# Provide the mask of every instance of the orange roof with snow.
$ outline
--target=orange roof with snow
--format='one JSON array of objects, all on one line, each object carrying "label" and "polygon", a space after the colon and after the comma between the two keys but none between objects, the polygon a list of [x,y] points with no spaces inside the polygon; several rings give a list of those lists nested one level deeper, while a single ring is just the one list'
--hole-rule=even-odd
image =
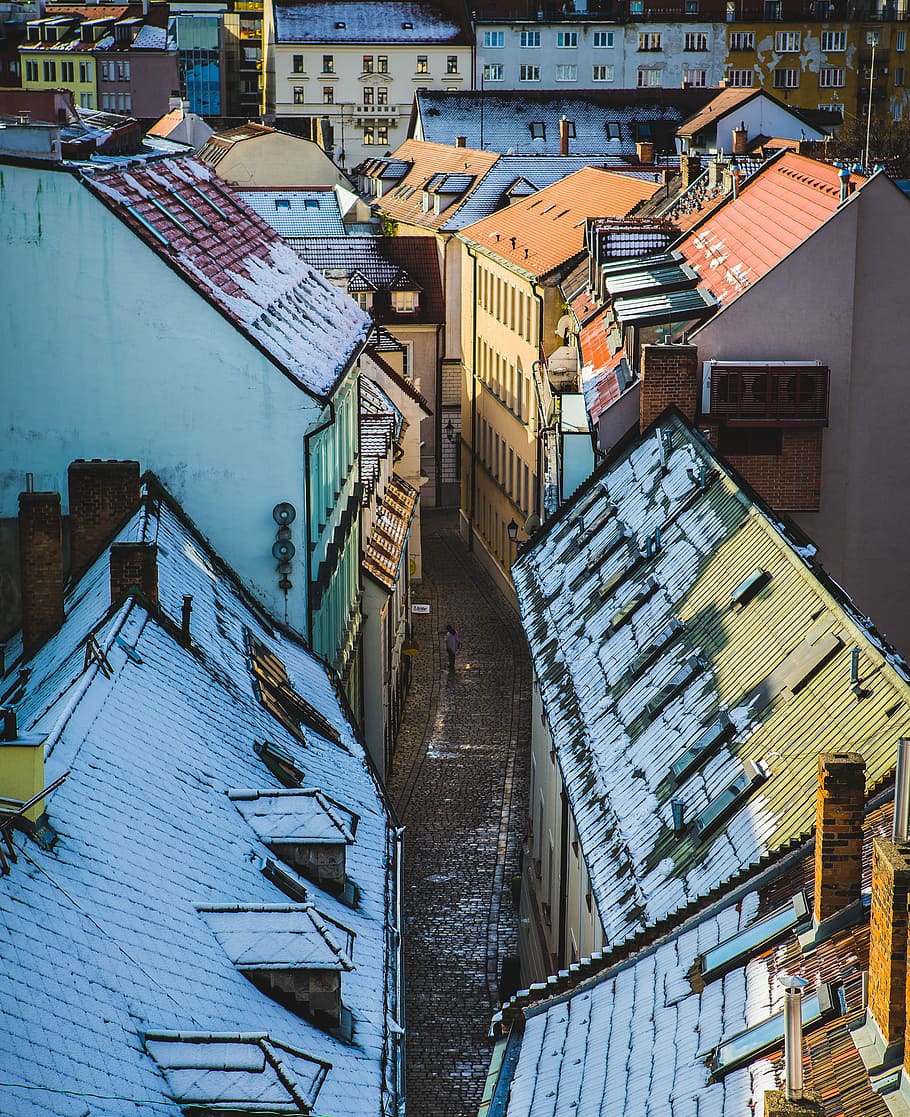
[{"label": "orange roof with snow", "polygon": [[[788,151],[764,168],[744,185],[736,198],[731,198],[697,225],[676,247],[699,274],[702,286],[708,289],[722,306],[727,305],[800,245],[834,214],[842,202],[838,168]],[[850,175],[854,187],[865,181],[862,176]]]},{"label": "orange roof with snow", "polygon": [[547,275],[583,250],[586,219],[598,217],[624,217],[640,203],[647,200],[660,188],[659,184],[628,175],[587,167],[463,229],[459,237],[539,278]]}]

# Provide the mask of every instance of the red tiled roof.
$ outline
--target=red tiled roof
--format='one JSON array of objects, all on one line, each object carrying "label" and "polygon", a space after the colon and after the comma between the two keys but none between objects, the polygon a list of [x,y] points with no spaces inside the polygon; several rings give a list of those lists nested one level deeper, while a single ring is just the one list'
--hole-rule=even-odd
[{"label": "red tiled roof", "polygon": [[[840,204],[840,184],[836,167],[788,152],[753,176],[741,190],[737,198],[731,198],[690,232],[678,246],[686,261],[698,271],[702,283],[722,306],[727,305],[807,239],[837,210]],[[853,174],[850,179],[856,186],[866,180]]]},{"label": "red tiled roof", "polygon": [[678,130],[678,135],[688,137],[700,131],[724,115],[760,94],[761,90],[753,88],[730,88],[719,91],[715,97],[703,108],[683,123]]},{"label": "red tiled roof", "polygon": [[299,385],[318,398],[328,396],[370,327],[370,320],[345,293],[339,291],[301,259],[280,236],[202,163],[185,156],[85,177],[85,186],[141,239]]},{"label": "red tiled roof", "polygon": [[613,355],[608,342],[609,331],[613,324],[612,314],[605,308],[582,329],[579,336],[581,352],[581,377],[587,411],[592,424],[596,424],[605,410],[620,396],[622,391],[615,371],[626,354],[622,345]]},{"label": "red tiled roof", "polygon": [[539,277],[546,275],[583,250],[585,219],[592,217],[622,217],[659,190],[658,184],[600,169],[587,167],[465,228],[459,235],[464,239]]}]

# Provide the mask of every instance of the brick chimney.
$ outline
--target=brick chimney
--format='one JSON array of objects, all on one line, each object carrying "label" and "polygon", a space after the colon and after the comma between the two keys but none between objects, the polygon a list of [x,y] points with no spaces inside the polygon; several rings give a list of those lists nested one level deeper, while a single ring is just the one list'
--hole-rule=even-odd
[{"label": "brick chimney", "polygon": [[682,179],[682,190],[686,189],[702,174],[701,158],[696,155],[682,155],[680,161],[680,167]]},{"label": "brick chimney", "polygon": [[732,134],[732,154],[736,156],[744,156],[747,154],[748,136],[748,131],[744,123],[741,123],[738,128],[733,129]]},{"label": "brick chimney", "polygon": [[873,841],[869,966],[869,1011],[887,1047],[904,1042],[905,1037],[908,928],[908,898],[910,894],[910,846],[875,837]]},{"label": "brick chimney", "polygon": [[455,144],[456,148],[466,148],[467,144],[467,137],[463,135],[455,136]]},{"label": "brick chimney", "polygon": [[29,659],[61,625],[64,617],[62,524],[61,499],[58,492],[29,492],[19,494],[19,530],[23,657]]},{"label": "brick chimney", "polygon": [[653,164],[654,158],[654,144],[649,141],[638,141],[635,146],[638,160],[640,164],[647,165]]},{"label": "brick chimney", "polygon": [[560,156],[569,156],[569,125],[570,123],[566,117],[561,117],[559,123]]},{"label": "brick chimney", "polygon": [[132,590],[137,589],[151,602],[158,604],[158,580],[157,545],[153,543],[141,542],[114,543],[110,549],[110,572],[111,602],[113,603]]},{"label": "brick chimney", "polygon": [[640,429],[644,430],[671,404],[675,404],[690,422],[694,422],[697,413],[700,384],[697,346],[688,345],[651,344],[642,346],[640,396]]},{"label": "brick chimney", "polygon": [[865,794],[865,760],[858,753],[825,753],[818,756],[818,784],[816,800],[815,880],[814,889],[814,922],[819,925],[861,899],[863,825]]},{"label": "brick chimney", "polygon": [[72,462],[68,470],[70,546],[70,560],[71,574],[78,578],[99,555],[140,503],[140,464],[135,461],[79,461]]}]

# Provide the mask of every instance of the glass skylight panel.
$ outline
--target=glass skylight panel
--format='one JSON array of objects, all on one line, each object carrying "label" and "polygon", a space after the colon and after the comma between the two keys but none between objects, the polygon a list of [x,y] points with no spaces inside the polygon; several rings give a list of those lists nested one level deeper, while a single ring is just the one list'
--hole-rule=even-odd
[{"label": "glass skylight panel", "polygon": [[686,627],[684,622],[677,618],[673,618],[669,624],[636,656],[630,661],[624,681],[630,684],[650,667],[664,650],[672,643],[675,638],[685,632]]},{"label": "glass skylight panel", "polygon": [[646,705],[643,715],[646,722],[654,721],[663,709],[689,685],[708,665],[706,660],[699,656],[692,656]]},{"label": "glass skylight panel", "polygon": [[609,636],[613,634],[630,621],[639,608],[652,598],[659,588],[659,583],[653,578],[649,578],[643,587],[616,612],[611,619],[608,626]]},{"label": "glass skylight panel", "polygon": [[709,757],[720,744],[732,737],[734,728],[725,711],[720,711],[715,719],[708,727],[671,767],[671,777],[677,784],[683,781],[693,769]]},{"label": "glass skylight panel", "polygon": [[[716,1049],[712,1061],[712,1072],[716,1079],[759,1056],[783,1045],[784,1031],[784,1015],[782,1011],[721,1042]],[[802,1022],[804,1028],[810,1027],[832,1012],[835,1005],[829,988],[823,985],[817,992],[804,997],[802,1001]]]},{"label": "glass skylight panel", "polygon": [[739,584],[734,589],[731,593],[731,605],[743,608],[751,602],[771,580],[771,574],[763,569],[758,568]]},{"label": "glass skylight panel", "polygon": [[746,761],[743,772],[732,781],[696,818],[693,823],[693,830],[696,838],[704,838],[719,826],[728,816],[734,812],[757,784],[764,781],[769,775],[768,769],[760,762]]},{"label": "glass skylight panel", "polygon": [[786,932],[808,919],[808,907],[804,893],[799,892],[785,905],[736,933],[703,954],[700,961],[701,974],[706,981],[712,980],[740,962],[744,963],[762,952]]}]

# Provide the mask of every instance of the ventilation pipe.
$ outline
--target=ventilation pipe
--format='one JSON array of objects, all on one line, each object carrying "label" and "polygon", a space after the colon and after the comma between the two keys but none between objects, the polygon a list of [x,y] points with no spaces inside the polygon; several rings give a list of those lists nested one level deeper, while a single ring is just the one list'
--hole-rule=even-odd
[{"label": "ventilation pipe", "polygon": [[191,638],[190,631],[190,623],[192,611],[192,605],[193,599],[192,595],[184,595],[183,598],[181,624],[181,635],[184,642],[188,644]]},{"label": "ventilation pipe", "polygon": [[846,201],[850,193],[850,172],[849,168],[845,166],[841,166],[838,173],[840,188],[840,202],[842,203]]},{"label": "ventilation pipe", "polygon": [[901,738],[898,743],[897,764],[895,780],[894,813],[892,838],[895,844],[906,844],[910,835],[910,821],[908,821],[908,812],[910,812],[910,738]]},{"label": "ventilation pipe", "polygon": [[564,116],[560,118],[559,125],[560,156],[569,156],[569,120]]},{"label": "ventilation pipe", "polygon": [[807,984],[806,980],[797,976],[786,975],[781,978],[781,983],[785,990],[784,1011],[785,1034],[784,1039],[785,1072],[786,1080],[785,1088],[787,1101],[800,1101],[804,1095],[802,1039],[802,1007],[803,991]]}]

